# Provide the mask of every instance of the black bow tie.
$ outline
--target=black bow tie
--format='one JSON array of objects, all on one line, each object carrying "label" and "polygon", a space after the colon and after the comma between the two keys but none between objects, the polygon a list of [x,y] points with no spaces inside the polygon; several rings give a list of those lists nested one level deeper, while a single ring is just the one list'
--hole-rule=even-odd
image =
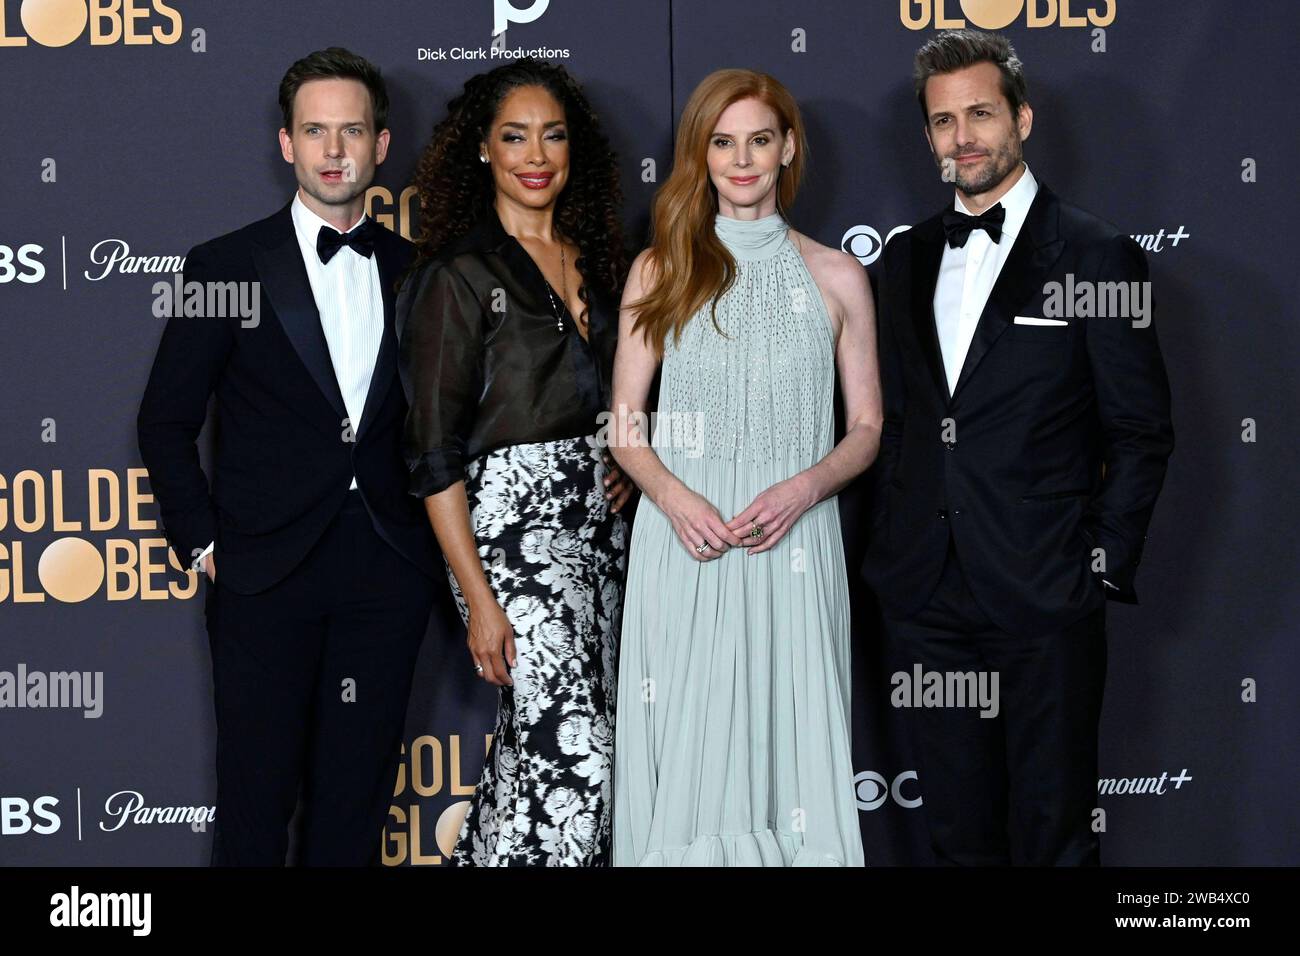
[{"label": "black bow tie", "polygon": [[942,222],[949,246],[953,248],[961,248],[965,246],[972,230],[977,229],[984,229],[992,240],[996,243],[1000,241],[1006,210],[1000,202],[976,217],[954,210],[946,211],[942,217]]},{"label": "black bow tie", "polygon": [[375,239],[374,232],[375,227],[374,220],[367,218],[357,227],[345,234],[327,226],[322,226],[318,234],[316,248],[321,262],[327,264],[342,247],[349,246],[364,257],[370,258],[373,253]]}]

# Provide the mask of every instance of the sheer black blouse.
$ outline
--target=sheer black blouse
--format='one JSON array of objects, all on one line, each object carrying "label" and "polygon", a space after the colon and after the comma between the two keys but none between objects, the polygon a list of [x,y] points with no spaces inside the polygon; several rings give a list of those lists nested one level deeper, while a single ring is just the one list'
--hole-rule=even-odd
[{"label": "sheer black blouse", "polygon": [[407,278],[396,299],[395,328],[399,343],[399,373],[408,404],[403,437],[404,456],[410,473],[409,493],[423,499],[465,478],[465,464],[483,454],[512,444],[548,441],[593,434],[599,428],[598,415],[608,409],[617,326],[617,301],[588,284],[588,340],[583,340],[558,292],[554,294],[564,327],[559,331],[544,275],[521,244],[506,232],[491,207],[470,230]]}]

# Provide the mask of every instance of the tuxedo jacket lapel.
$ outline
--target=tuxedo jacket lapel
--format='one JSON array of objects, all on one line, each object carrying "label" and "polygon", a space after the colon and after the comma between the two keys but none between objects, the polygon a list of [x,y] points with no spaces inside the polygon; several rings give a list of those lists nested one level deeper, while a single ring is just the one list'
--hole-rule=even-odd
[{"label": "tuxedo jacket lapel", "polygon": [[910,312],[916,337],[938,392],[947,403],[949,395],[933,309],[933,301],[945,240],[939,218],[935,217],[914,227],[911,238],[913,253],[911,260],[912,273],[910,278],[911,302]]},{"label": "tuxedo jacket lapel", "polygon": [[253,249],[253,256],[259,279],[286,334],[302,362],[341,421],[348,415],[332,364],[327,343],[294,228],[290,205],[285,206],[271,221],[272,228]]},{"label": "tuxedo jacket lapel", "polygon": [[1040,183],[1025,220],[1002,267],[978,322],[952,395],[955,399],[972,377],[984,357],[1010,325],[1021,306],[1042,288],[1047,274],[1062,252],[1064,244],[1058,233],[1059,206],[1055,196],[1046,186]]},{"label": "tuxedo jacket lapel", "polygon": [[381,228],[376,240],[374,254],[376,258],[383,301],[384,327],[361,418],[355,437],[359,441],[368,428],[394,379],[396,368],[397,343],[394,330],[396,286],[403,264],[388,231]]}]

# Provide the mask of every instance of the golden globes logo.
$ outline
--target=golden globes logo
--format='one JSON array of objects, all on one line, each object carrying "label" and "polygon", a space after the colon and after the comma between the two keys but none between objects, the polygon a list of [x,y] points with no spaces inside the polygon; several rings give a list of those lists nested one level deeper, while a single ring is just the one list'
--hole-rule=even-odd
[{"label": "golden globes logo", "polygon": [[[1025,25],[1031,28],[1041,28],[1056,25],[1063,27],[1108,27],[1114,22],[1117,0],[900,0],[900,16],[902,24],[913,31],[932,27],[941,30],[974,27],[985,30],[1002,30],[1024,16]],[[960,8],[961,16],[950,16],[947,11]]]},{"label": "golden globes logo", "polygon": [[[80,603],[102,594],[107,601],[189,599],[197,593],[197,573],[180,565],[163,536],[127,536],[122,533],[158,531],[158,521],[143,515],[143,506],[152,505],[155,498],[140,487],[147,479],[147,469],[131,468],[122,476],[108,469],[88,469],[84,485],[65,495],[64,472],[55,469],[47,476],[32,470],[21,471],[10,479],[0,473],[0,603],[41,603],[48,597],[66,603]],[[42,540],[52,532],[53,540]]]},{"label": "golden globes logo", "polygon": [[[29,40],[44,47],[64,47],[88,34],[91,46],[174,44],[182,38],[183,25],[180,13],[162,0],[20,0],[0,0],[0,47],[20,47],[28,45]],[[6,18],[6,8],[18,7],[21,33],[11,33]]]},{"label": "golden globes logo", "polygon": [[412,240],[412,231],[413,207],[417,198],[417,188],[412,185],[403,189],[395,204],[392,192],[383,186],[372,186],[367,190],[365,198],[367,214],[380,225],[400,235],[407,240]]},{"label": "golden globes logo", "polygon": [[[461,739],[459,735],[449,735],[446,751],[441,740],[431,735],[423,735],[413,740],[410,750],[403,744],[394,795],[382,841],[382,863],[387,866],[439,864],[452,853],[469,806],[468,799],[457,800],[446,806],[434,822],[431,841],[421,824],[421,798],[435,797],[445,793],[448,797],[472,797],[483,760],[475,761],[470,782],[462,782]],[[484,737],[484,756],[490,747],[491,737],[490,733]],[[433,852],[424,851],[431,846]]]}]

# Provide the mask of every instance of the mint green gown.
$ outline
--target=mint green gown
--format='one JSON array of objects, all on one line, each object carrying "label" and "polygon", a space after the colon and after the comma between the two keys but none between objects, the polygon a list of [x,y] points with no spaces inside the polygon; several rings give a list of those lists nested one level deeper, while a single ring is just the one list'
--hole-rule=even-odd
[{"label": "mint green gown", "polygon": [[[848,582],[835,496],[807,510],[774,549],[755,556],[737,547],[706,563],[694,560],[677,538],[667,517],[647,497],[641,500],[632,532],[619,664],[614,779],[613,864],[625,866],[863,866],[855,800],[850,733],[850,647]],[[730,520],[766,488],[813,465],[834,447],[834,355],[833,331],[823,300],[779,213],[752,222],[717,216],[715,231],[738,261],[737,281],[717,304],[718,334],[705,307],[688,322],[678,346],[666,343],[653,445],[667,468]]]}]

